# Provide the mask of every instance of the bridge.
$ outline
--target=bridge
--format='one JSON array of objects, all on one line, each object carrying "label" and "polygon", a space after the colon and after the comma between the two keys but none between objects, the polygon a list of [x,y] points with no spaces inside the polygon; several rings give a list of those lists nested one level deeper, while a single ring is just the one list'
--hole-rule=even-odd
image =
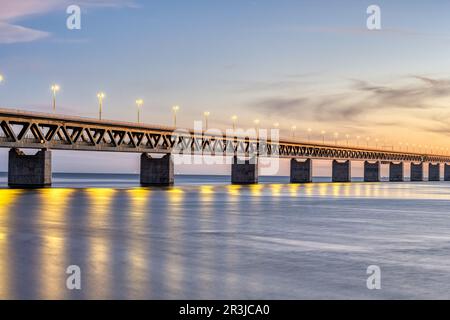
[{"label": "bridge", "polygon": [[[183,130],[165,126],[155,126],[125,122],[103,120],[6,109],[0,109],[0,148],[9,148],[8,184],[13,187],[43,186],[51,185],[51,150],[61,150],[141,153],[141,185],[169,185],[174,183],[174,154],[191,155],[233,156],[231,182],[239,184],[258,183],[258,159],[262,157],[291,159],[291,183],[303,183],[312,182],[312,160],[317,159],[332,159],[332,181],[337,182],[351,182],[351,160],[364,161],[364,182],[379,182],[381,162],[389,164],[389,181],[404,181],[404,162],[411,162],[411,181],[423,181],[423,163],[428,163],[429,181],[440,181],[441,164],[444,164],[444,181],[450,181],[450,156],[445,155],[390,151],[374,148],[365,148],[301,142],[293,140],[279,139],[264,139],[235,133],[231,134],[214,134],[192,130]],[[20,149],[39,149],[35,155],[27,155]]]}]

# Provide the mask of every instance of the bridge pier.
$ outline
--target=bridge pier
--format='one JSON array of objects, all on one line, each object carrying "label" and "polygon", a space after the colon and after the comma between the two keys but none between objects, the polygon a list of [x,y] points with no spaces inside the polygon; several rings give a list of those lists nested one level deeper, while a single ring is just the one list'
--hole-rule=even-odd
[{"label": "bridge pier", "polygon": [[429,165],[428,172],[429,170],[428,179],[430,181],[440,181],[440,165],[439,163],[435,164],[429,163]]},{"label": "bridge pier", "polygon": [[368,161],[364,161],[364,181],[367,182],[380,182],[380,167],[381,165],[379,161],[372,163]]},{"label": "bridge pier", "polygon": [[293,183],[308,183],[312,182],[312,161],[311,159],[307,159],[304,161],[299,161],[296,159],[291,159],[290,170],[290,182]]},{"label": "bridge pier", "polygon": [[403,182],[404,180],[404,163],[402,162],[398,163],[390,162],[389,165],[389,181],[392,182]]},{"label": "bridge pier", "polygon": [[411,163],[411,172],[410,181],[414,182],[423,181],[423,162],[419,163],[420,164]]},{"label": "bridge pier", "polygon": [[450,181],[450,165],[446,163],[444,165],[444,181]]},{"label": "bridge pier", "polygon": [[256,157],[251,158],[248,160],[244,160],[238,159],[238,157],[234,155],[232,166],[232,173],[231,180],[232,184],[254,184],[258,183],[258,161]]},{"label": "bridge pier", "polygon": [[14,148],[9,151],[8,176],[8,185],[11,187],[21,187],[25,188],[30,187],[41,187],[50,186],[52,182],[51,157],[51,151],[45,150],[38,151],[35,155],[27,155],[18,149]]},{"label": "bridge pier", "polygon": [[148,153],[144,153],[141,155],[140,168],[140,182],[142,186],[166,186],[174,184],[174,166],[173,157],[171,154],[167,154],[160,158],[152,158]]},{"label": "bridge pier", "polygon": [[344,162],[340,162],[336,160],[333,160],[332,167],[332,181],[335,182],[351,182],[351,164],[350,160],[348,160]]}]

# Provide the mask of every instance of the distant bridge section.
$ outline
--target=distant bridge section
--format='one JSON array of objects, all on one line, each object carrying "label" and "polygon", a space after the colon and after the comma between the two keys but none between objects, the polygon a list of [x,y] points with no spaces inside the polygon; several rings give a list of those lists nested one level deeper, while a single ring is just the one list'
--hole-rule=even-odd
[{"label": "distant bridge section", "polygon": [[[305,163],[291,161],[291,182],[310,182],[312,175],[311,159],[328,159],[333,160],[334,181],[350,181],[351,160],[365,161],[366,181],[379,181],[380,163],[389,163],[391,167],[390,171],[397,181],[403,181],[403,162],[419,163],[421,167],[414,167],[414,179],[422,179],[420,171],[424,162],[438,164],[431,167],[433,180],[439,178],[439,164],[445,163],[445,175],[450,181],[450,168],[446,163],[450,162],[450,156],[444,155],[391,151],[369,148],[337,146],[288,140],[264,140],[252,137],[220,135],[190,130],[177,130],[172,127],[143,125],[134,123],[102,120],[87,118],[40,113],[16,110],[0,109],[0,147],[10,148],[9,181],[11,186],[48,185],[51,181],[51,171],[50,150],[66,150],[141,153],[141,169],[146,168],[145,174],[141,173],[141,184],[173,184],[173,154],[210,155],[221,156],[248,157],[257,161],[258,157],[272,157],[310,160]],[[249,177],[248,183],[257,183],[257,165],[246,162],[240,164],[233,163],[232,180],[243,182]],[[19,149],[41,149],[35,156],[26,156]],[[169,155],[162,158],[153,158],[149,154]],[[36,171],[40,177],[33,180]],[[164,171],[164,177],[157,176]],[[299,173],[303,178],[295,177]],[[43,178],[40,171],[45,173]],[[400,162],[402,167],[397,167]]]}]

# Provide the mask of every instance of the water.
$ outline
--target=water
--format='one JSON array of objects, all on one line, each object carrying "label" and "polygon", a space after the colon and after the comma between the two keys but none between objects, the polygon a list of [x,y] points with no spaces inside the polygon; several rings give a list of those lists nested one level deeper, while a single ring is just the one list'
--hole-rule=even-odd
[{"label": "water", "polygon": [[[228,177],[177,177],[177,186],[170,188],[138,188],[136,175],[110,177],[94,175],[55,175],[55,188],[36,190],[0,189],[0,298],[51,299],[111,298],[128,299],[298,299],[325,298],[338,299],[421,298],[450,298],[450,183],[373,183],[288,185],[287,178],[263,178],[264,184],[249,186],[228,186]],[[82,291],[66,290],[66,268],[70,265],[79,265],[82,273]],[[379,265],[382,273],[382,290],[368,290],[366,286],[368,265]]]}]

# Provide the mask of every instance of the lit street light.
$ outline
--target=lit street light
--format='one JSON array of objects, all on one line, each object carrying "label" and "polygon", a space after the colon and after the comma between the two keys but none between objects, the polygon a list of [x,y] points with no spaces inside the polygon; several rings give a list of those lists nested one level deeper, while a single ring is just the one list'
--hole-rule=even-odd
[{"label": "lit street light", "polygon": [[206,111],[204,112],[205,122],[205,129],[208,130],[208,118],[210,114],[210,112]]},{"label": "lit street light", "polygon": [[295,138],[295,132],[297,128],[295,125],[291,127],[292,133],[292,138]]},{"label": "lit street light", "polygon": [[99,118],[101,121],[102,117],[103,101],[104,97],[105,99],[105,94],[103,92],[99,92],[97,95],[98,100],[99,104]]},{"label": "lit street light", "polygon": [[0,75],[0,82],[1,84],[4,80],[4,77],[1,73]]},{"label": "lit street light", "polygon": [[234,115],[230,118],[232,119],[232,123],[233,131],[237,130],[236,129],[236,124],[238,117],[235,115]]},{"label": "lit street light", "polygon": [[259,127],[260,121],[259,119],[255,119],[254,122],[256,131],[259,131]]},{"label": "lit street light", "polygon": [[137,99],[135,102],[137,106],[137,122],[140,123],[140,115],[142,106],[144,102],[143,99]]},{"label": "lit street light", "polygon": [[177,113],[179,110],[180,109],[179,106],[175,105],[177,106],[173,106],[172,109],[173,113],[174,127],[178,126],[177,125]]},{"label": "lit street light", "polygon": [[53,101],[52,99],[53,107],[53,111],[55,114],[56,110],[56,93],[60,90],[60,86],[56,84],[53,84],[51,87],[52,95]]}]

